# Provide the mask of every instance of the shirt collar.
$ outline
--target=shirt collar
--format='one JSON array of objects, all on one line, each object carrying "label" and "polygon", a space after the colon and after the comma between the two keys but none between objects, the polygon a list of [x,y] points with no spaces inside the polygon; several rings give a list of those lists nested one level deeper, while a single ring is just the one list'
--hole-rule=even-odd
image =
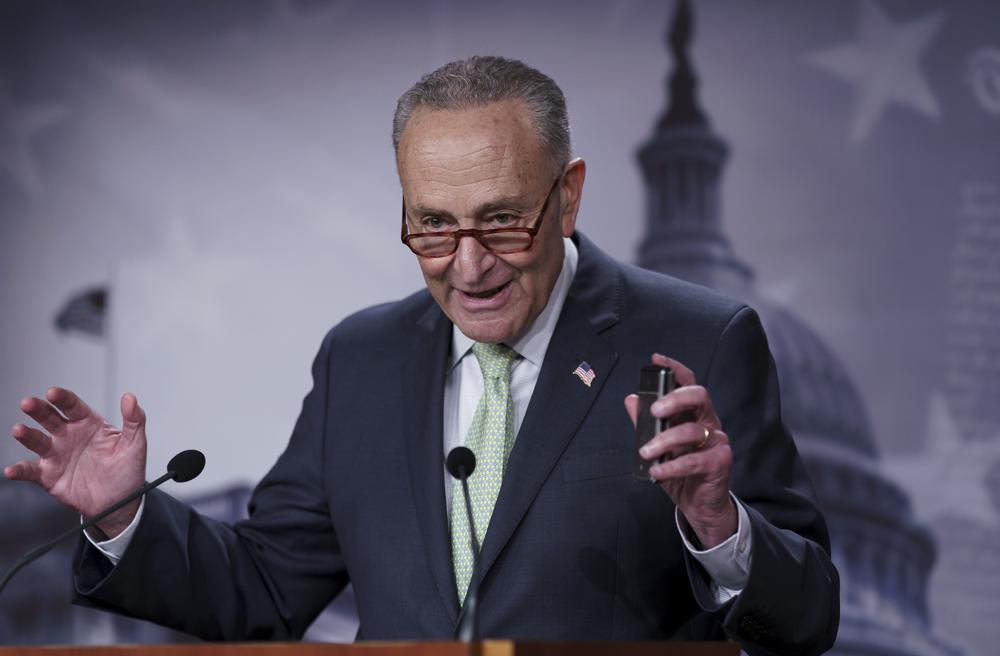
[{"label": "shirt collar", "polygon": [[[578,260],[578,250],[570,238],[564,238],[564,259],[562,267],[545,307],[527,331],[518,339],[508,345],[523,358],[540,368],[576,271]],[[470,351],[475,342],[463,333],[453,323],[451,357],[448,368],[449,373]]]}]

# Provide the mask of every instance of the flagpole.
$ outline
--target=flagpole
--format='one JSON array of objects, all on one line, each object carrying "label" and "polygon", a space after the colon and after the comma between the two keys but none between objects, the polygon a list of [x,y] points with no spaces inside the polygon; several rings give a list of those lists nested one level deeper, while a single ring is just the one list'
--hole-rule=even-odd
[{"label": "flagpole", "polygon": [[109,278],[110,282],[107,290],[104,323],[105,342],[106,346],[105,361],[105,411],[104,416],[114,424],[118,421],[119,413],[116,389],[116,369],[117,359],[116,349],[117,319],[113,312],[116,300],[115,291],[118,287],[117,281],[120,270],[116,265],[112,264]]}]

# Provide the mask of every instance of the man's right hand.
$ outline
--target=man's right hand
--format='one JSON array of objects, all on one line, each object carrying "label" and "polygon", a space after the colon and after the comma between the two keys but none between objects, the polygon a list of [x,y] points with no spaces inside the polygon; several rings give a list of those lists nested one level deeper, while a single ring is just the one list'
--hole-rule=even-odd
[{"label": "man's right hand", "polygon": [[[26,480],[36,483],[61,502],[75,509],[85,517],[93,516],[138,488],[145,482],[146,454],[145,414],[134,395],[128,392],[121,398],[122,430],[112,425],[69,390],[55,387],[46,390],[45,399],[27,397],[21,401],[20,408],[46,430],[37,430],[18,422],[10,432],[16,440],[39,456],[38,460],[18,462],[5,468],[4,475],[10,480]],[[109,538],[117,536],[132,520],[140,505],[138,499],[97,524]]]}]

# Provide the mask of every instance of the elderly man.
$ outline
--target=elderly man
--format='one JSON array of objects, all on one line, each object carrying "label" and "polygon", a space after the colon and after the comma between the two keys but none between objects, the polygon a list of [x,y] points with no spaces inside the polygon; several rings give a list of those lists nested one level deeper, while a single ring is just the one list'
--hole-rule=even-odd
[{"label": "elderly man", "polygon": [[[732,637],[751,652],[818,653],[831,646],[838,626],[839,592],[824,521],[814,505],[809,481],[780,415],[776,374],[759,321],[752,309],[705,289],[613,262],[575,229],[586,170],[582,159],[572,159],[564,96],[551,79],[519,62],[496,57],[475,57],[434,70],[400,98],[392,137],[403,191],[402,240],[417,256],[427,288],[401,301],[370,308],[345,320],[327,335],[313,365],[314,382],[285,452],[254,492],[249,519],[231,528],[208,520],[159,491],[108,519],[77,550],[74,583],[79,602],[159,622],[212,640],[297,637],[348,580],[355,588],[363,639],[450,638],[455,632],[470,585],[478,585],[481,632],[492,637],[591,640]],[[90,516],[142,482],[145,470],[145,415],[131,393],[122,398],[123,429],[115,429],[68,390],[52,388],[44,399],[26,398],[21,406],[46,432],[17,424],[12,435],[41,458],[7,467],[7,477],[37,482],[59,499]],[[652,406],[653,415],[675,421],[639,450],[658,485],[633,478],[637,373],[648,362],[672,367],[681,386]],[[472,448],[479,462],[470,481],[475,529],[482,542],[480,577],[474,581],[469,526],[460,489],[445,473],[442,456],[459,443]]]}]

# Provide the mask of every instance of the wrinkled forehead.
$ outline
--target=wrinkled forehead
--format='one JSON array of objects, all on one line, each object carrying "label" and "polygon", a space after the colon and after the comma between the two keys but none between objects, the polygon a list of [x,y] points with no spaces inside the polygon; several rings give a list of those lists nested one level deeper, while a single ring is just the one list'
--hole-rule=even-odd
[{"label": "wrinkled forehead", "polygon": [[404,193],[409,199],[432,190],[440,192],[449,187],[456,188],[480,185],[503,188],[504,193],[511,193],[538,180],[546,169],[545,153],[527,112],[519,102],[503,101],[482,107],[459,110],[417,109],[407,125],[400,140],[397,162]]}]

